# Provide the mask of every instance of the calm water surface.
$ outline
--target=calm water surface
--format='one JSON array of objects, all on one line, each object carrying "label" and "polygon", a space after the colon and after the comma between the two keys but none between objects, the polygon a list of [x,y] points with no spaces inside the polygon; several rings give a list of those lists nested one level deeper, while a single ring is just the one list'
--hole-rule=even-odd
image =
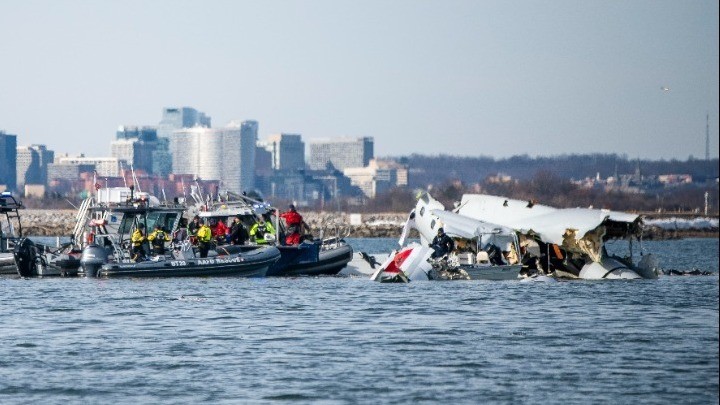
[{"label": "calm water surface", "polygon": [[[453,403],[499,402],[504,403],[718,403],[718,239],[648,242],[644,247],[658,256],[664,268],[712,270],[716,276],[663,277],[658,280],[539,283],[499,282],[432,282],[392,285],[373,283],[364,278],[342,277],[272,279],[34,279],[0,278],[0,404],[13,403],[256,403],[279,402],[388,403],[434,402]],[[386,252],[395,241],[354,239],[350,241],[358,251]]]}]

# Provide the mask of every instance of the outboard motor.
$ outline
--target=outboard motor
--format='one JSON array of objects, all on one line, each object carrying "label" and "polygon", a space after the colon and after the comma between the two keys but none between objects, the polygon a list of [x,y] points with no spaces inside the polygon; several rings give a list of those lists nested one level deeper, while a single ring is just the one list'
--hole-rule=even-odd
[{"label": "outboard motor", "polygon": [[80,263],[83,272],[86,277],[96,277],[98,272],[102,266],[108,262],[108,253],[105,248],[99,245],[92,243],[84,248],[81,256]]},{"label": "outboard motor", "polygon": [[42,257],[38,254],[37,247],[29,238],[23,238],[14,246],[13,253],[18,272],[21,277],[31,277],[39,275],[38,266],[42,264]]}]

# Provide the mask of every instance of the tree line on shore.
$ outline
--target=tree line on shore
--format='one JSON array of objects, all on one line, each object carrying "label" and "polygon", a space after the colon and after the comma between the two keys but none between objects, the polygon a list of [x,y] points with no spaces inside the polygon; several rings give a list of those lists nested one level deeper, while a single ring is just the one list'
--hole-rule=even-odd
[{"label": "tree line on shore", "polygon": [[[408,212],[415,204],[418,192],[429,191],[449,209],[466,193],[483,193],[530,201],[561,208],[574,207],[587,207],[604,208],[622,211],[655,212],[704,212],[705,192],[709,195],[709,214],[718,215],[718,159],[704,160],[690,159],[686,161],[670,160],[630,160],[625,156],[613,154],[592,154],[531,158],[526,155],[497,160],[489,157],[472,157],[412,155],[395,159],[407,165],[409,173],[409,184],[379,193],[375,198],[359,201],[355,198],[328,202],[309,204],[305,209],[317,211],[371,212]],[[644,192],[632,192],[580,187],[570,180],[600,175],[604,177],[631,172],[639,169],[646,176],[674,173],[693,175],[694,183]],[[52,195],[41,199],[25,198],[25,205],[31,208],[66,209],[79,205],[80,200],[57,195]],[[509,175],[513,181],[497,181],[497,174]],[[283,208],[290,201],[278,200],[271,203]]]}]

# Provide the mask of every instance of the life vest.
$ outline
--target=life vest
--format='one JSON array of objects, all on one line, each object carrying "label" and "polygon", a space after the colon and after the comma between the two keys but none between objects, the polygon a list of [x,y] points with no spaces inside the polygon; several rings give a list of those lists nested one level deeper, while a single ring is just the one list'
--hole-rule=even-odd
[{"label": "life vest", "polygon": [[197,232],[197,236],[199,241],[202,242],[206,242],[204,243],[210,242],[212,238],[212,234],[211,230],[208,226],[204,225],[202,226],[201,226]]},{"label": "life vest", "polygon": [[286,224],[289,226],[298,226],[303,222],[303,218],[300,214],[295,211],[289,211],[287,212],[286,212],[281,215],[285,220]]},{"label": "life vest", "polygon": [[256,243],[261,244],[267,243],[266,242],[264,237],[267,232],[268,232],[268,227],[264,224],[256,224],[253,228],[253,232],[252,232],[255,239]]},{"label": "life vest", "polygon": [[265,233],[275,234],[275,230],[269,223],[265,222],[264,224],[256,223],[251,229],[250,234],[253,238],[257,244],[264,244],[268,242],[265,239]]},{"label": "life vest", "polygon": [[139,230],[135,230],[131,238],[132,246],[137,247],[141,246],[144,241],[145,241],[145,237],[143,233]]},{"label": "life vest", "polygon": [[161,230],[156,230],[148,236],[148,238],[154,247],[164,247],[164,245],[168,238],[165,232]]}]

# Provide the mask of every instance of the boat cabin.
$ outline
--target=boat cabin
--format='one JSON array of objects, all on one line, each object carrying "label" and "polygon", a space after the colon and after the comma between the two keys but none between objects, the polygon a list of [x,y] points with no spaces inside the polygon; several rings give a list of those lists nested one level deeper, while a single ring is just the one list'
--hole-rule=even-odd
[{"label": "boat cabin", "polygon": [[10,192],[2,192],[0,196],[0,252],[11,252],[15,241],[19,240],[22,236],[22,225],[20,219],[19,210],[23,207],[21,202],[17,201]]}]

